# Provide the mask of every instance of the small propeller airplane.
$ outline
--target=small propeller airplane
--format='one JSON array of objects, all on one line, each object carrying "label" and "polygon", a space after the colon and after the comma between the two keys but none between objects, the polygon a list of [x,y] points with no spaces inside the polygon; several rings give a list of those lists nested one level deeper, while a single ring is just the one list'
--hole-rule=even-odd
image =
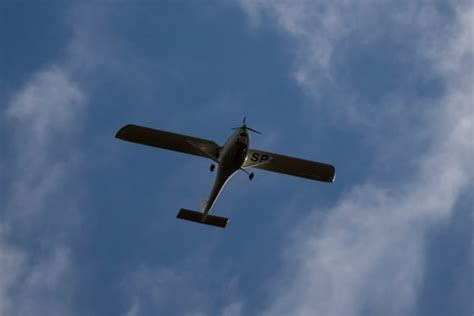
[{"label": "small propeller airplane", "polygon": [[245,116],[241,127],[232,128],[236,131],[231,135],[224,145],[220,146],[213,141],[164,131],[130,124],[123,127],[118,131],[115,137],[127,141],[193,155],[211,159],[214,163],[210,165],[211,173],[217,167],[217,175],[208,199],[203,205],[201,212],[183,209],[178,212],[177,218],[214,226],[225,228],[228,222],[228,218],[208,214],[209,213],[225,184],[236,172],[240,170],[246,173],[251,181],[254,177],[254,173],[249,173],[246,169],[251,167],[298,177],[332,183],[335,179],[335,168],[331,165],[277,154],[249,148],[250,138],[249,132],[262,133],[247,126]]}]

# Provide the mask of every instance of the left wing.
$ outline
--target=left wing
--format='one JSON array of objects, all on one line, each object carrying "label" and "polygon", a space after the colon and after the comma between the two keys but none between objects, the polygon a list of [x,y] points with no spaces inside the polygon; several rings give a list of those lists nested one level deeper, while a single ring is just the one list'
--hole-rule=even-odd
[{"label": "left wing", "polygon": [[209,158],[213,160],[217,160],[218,152],[220,147],[214,142],[209,140],[183,135],[164,131],[130,124],[123,127],[117,132],[116,137],[120,139],[141,144],[165,149],[189,154]]},{"label": "left wing", "polygon": [[331,165],[282,155],[272,153],[253,149],[249,149],[246,160],[242,166],[244,168],[253,167],[274,172],[325,182],[335,182],[335,167]]}]

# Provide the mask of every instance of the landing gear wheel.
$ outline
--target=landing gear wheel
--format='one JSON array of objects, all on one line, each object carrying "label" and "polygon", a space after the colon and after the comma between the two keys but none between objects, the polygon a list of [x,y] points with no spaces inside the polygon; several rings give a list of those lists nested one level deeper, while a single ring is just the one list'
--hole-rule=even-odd
[{"label": "landing gear wheel", "polygon": [[212,164],[210,166],[210,171],[213,172],[215,168],[215,166],[216,165]]},{"label": "landing gear wheel", "polygon": [[254,177],[254,173],[250,173],[249,176],[249,180],[252,180]]}]

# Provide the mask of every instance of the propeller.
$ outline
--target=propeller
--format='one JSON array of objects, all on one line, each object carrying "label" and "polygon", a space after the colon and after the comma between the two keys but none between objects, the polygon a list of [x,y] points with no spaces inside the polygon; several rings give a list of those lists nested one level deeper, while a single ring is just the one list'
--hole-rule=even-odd
[{"label": "propeller", "polygon": [[232,130],[243,128],[241,129],[248,130],[249,130],[258,134],[262,134],[262,133],[256,130],[251,128],[246,125],[246,117],[244,117],[243,120],[243,125],[240,127],[231,128],[234,129]]}]

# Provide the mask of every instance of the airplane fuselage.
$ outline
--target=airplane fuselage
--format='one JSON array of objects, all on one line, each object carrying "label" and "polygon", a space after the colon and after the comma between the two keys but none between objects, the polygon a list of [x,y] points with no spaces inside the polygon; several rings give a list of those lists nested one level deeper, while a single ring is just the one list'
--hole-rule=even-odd
[{"label": "airplane fuselage", "polygon": [[203,218],[205,218],[214,204],[223,187],[226,183],[242,166],[247,156],[250,138],[247,130],[243,128],[238,128],[229,138],[220,150],[218,158],[218,164],[216,178],[207,202],[203,210]]}]

